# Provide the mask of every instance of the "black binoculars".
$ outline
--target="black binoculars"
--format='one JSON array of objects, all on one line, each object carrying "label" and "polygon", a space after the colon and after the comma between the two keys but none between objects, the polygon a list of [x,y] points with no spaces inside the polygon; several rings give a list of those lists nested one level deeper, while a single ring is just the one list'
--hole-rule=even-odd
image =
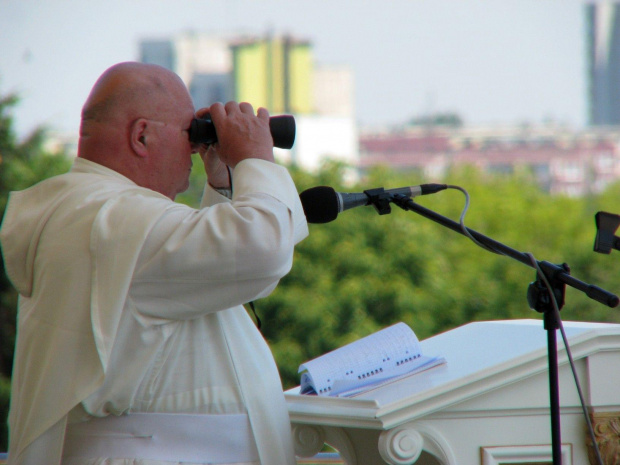
[{"label": "black binoculars", "polygon": [[[274,146],[280,148],[289,149],[293,146],[295,139],[296,128],[294,116],[288,115],[281,115],[279,116],[270,117],[269,124]],[[210,116],[206,115],[203,119],[193,119],[189,131],[189,138],[192,143],[197,144],[201,143],[207,145],[217,142],[217,136],[215,128]]]}]

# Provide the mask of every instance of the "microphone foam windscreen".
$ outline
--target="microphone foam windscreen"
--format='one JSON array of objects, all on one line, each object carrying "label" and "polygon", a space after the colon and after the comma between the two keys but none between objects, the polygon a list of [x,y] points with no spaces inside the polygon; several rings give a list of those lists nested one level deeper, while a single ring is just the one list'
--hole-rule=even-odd
[{"label": "microphone foam windscreen", "polygon": [[318,224],[331,222],[336,218],[339,212],[338,197],[333,188],[326,186],[318,186],[306,190],[300,194],[300,199],[308,222]]}]

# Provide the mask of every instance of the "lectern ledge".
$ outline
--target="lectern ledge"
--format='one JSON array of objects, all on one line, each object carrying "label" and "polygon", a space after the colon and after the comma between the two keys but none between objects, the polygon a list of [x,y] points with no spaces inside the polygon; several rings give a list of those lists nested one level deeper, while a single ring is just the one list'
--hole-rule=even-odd
[{"label": "lectern ledge", "polygon": [[[296,387],[286,393],[298,455],[308,457],[317,454],[325,443],[335,447],[348,465],[403,464],[430,465],[488,465],[551,462],[552,454],[549,411],[548,370],[546,334],[540,320],[514,320],[471,323],[420,342],[424,353],[444,356],[448,363],[349,398],[301,395]],[[620,452],[617,432],[612,426],[620,424],[620,325],[599,323],[563,322],[596,434],[596,439],[604,459]],[[588,434],[579,399],[563,344],[559,344],[558,351],[562,437],[561,455],[563,465],[581,465],[590,463]]]}]

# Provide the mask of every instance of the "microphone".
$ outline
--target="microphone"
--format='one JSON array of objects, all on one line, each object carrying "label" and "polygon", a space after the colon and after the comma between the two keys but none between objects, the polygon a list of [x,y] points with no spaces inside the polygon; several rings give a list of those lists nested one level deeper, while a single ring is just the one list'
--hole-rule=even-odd
[{"label": "microphone", "polygon": [[[366,206],[371,204],[371,197],[368,190],[363,193],[342,193],[336,192],[333,188],[326,186],[318,186],[306,190],[300,194],[300,198],[308,223],[316,223],[318,224],[332,222],[340,212],[359,206]],[[400,195],[411,198],[416,196],[430,194],[438,192],[447,188],[448,186],[444,184],[425,184],[421,185],[385,190],[381,193],[391,196]]]},{"label": "microphone", "polygon": [[[278,116],[270,117],[269,122],[270,131],[273,139],[274,146],[279,148],[290,149],[294,144],[296,132],[296,126],[294,117],[290,115],[280,115]],[[189,131],[189,138],[192,143],[198,144],[200,143],[208,145],[218,141],[215,127],[209,114],[203,118],[199,119],[193,119]]]}]

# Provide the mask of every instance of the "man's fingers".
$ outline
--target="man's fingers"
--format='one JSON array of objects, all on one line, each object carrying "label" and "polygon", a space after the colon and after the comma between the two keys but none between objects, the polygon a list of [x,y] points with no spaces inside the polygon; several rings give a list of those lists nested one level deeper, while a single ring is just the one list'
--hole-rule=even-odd
[{"label": "man's fingers", "polygon": [[207,116],[209,115],[210,109],[210,108],[206,107],[208,108],[202,108],[195,112],[195,118],[199,119],[203,119]]},{"label": "man's fingers", "polygon": [[268,110],[262,107],[260,107],[257,112],[258,119],[259,118],[268,120],[269,118],[269,114]]},{"label": "man's fingers", "polygon": [[237,102],[231,101],[230,101],[225,104],[225,110],[227,115],[233,115],[239,112],[240,112],[240,106]]},{"label": "man's fingers", "polygon": [[239,108],[242,113],[244,113],[254,115],[254,111],[252,106],[251,104],[246,102],[243,102],[239,104]]}]

